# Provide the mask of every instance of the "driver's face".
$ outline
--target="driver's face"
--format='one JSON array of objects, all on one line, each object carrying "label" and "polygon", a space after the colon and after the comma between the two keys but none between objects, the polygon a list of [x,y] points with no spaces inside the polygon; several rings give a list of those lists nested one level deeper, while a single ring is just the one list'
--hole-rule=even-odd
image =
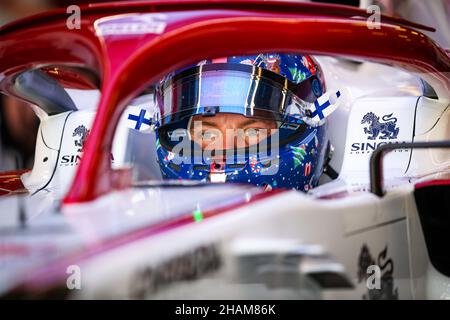
[{"label": "driver's face", "polygon": [[195,142],[202,146],[203,150],[214,149],[219,150],[224,149],[248,147],[253,144],[257,144],[273,133],[273,130],[277,128],[277,124],[275,120],[248,118],[242,115],[227,113],[219,113],[213,116],[207,116],[197,115],[193,116],[189,129],[191,137]]}]

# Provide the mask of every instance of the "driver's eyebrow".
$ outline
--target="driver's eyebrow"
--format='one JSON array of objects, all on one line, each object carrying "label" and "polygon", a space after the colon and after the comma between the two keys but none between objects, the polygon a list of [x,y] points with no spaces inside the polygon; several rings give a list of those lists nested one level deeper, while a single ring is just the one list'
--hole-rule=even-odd
[{"label": "driver's eyebrow", "polygon": [[[201,122],[202,127],[203,126],[207,126],[216,127],[217,125],[217,124],[203,120],[194,120],[194,122]],[[191,129],[193,129],[195,127],[192,123],[191,125]]]},{"label": "driver's eyebrow", "polygon": [[251,124],[253,124],[259,122],[251,119],[249,120],[247,120],[240,124],[240,127],[244,127]]},{"label": "driver's eyebrow", "polygon": [[253,124],[264,123],[262,124],[266,123],[267,120],[261,120],[257,119],[255,120],[252,119],[245,121],[239,126],[243,127],[247,127],[245,126]]},{"label": "driver's eyebrow", "polygon": [[203,125],[206,126],[216,127],[217,125],[217,124],[210,122],[202,120],[200,120],[202,125],[203,127]]}]

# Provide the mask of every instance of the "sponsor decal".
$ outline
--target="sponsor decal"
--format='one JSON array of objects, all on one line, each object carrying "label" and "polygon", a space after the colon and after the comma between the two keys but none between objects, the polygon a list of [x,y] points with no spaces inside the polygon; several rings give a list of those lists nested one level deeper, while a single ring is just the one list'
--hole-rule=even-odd
[{"label": "sponsor decal", "polygon": [[135,14],[136,15],[127,15],[123,17],[105,20],[99,23],[96,28],[96,34],[99,36],[109,36],[116,35],[114,36],[125,35],[154,34],[162,34],[165,30],[167,26],[166,17],[164,14],[143,14],[139,15]]},{"label": "sponsor decal", "polygon": [[75,146],[78,147],[78,152],[83,152],[84,144],[90,132],[84,125],[79,125],[74,131],[72,135],[72,137],[80,137],[77,139],[75,139]]},{"label": "sponsor decal", "polygon": [[[388,142],[355,142],[351,144],[350,154],[369,154],[373,151],[377,149],[379,147],[383,145],[388,144]],[[391,152],[409,152],[409,149],[396,149]],[[392,143],[400,143],[400,141],[397,141],[395,142]],[[405,141],[401,141],[402,142],[407,142]]]},{"label": "sponsor decal", "polygon": [[[393,275],[394,269],[394,263],[392,258],[387,257],[388,245],[378,254],[377,261],[373,258],[368,247],[365,243],[361,249],[358,261],[358,283],[365,281],[368,289],[367,294],[363,294],[362,298],[366,300],[398,300],[398,289],[395,288]],[[368,278],[374,278],[375,285],[371,286],[368,280],[373,280]],[[379,273],[375,272],[375,275],[371,275],[370,270],[374,270],[379,269]]]},{"label": "sponsor decal", "polygon": [[[86,140],[88,138],[90,131],[83,125],[78,125],[72,133],[72,137],[74,137],[74,144],[77,149],[75,153],[65,154],[61,155],[60,160],[59,166],[71,166],[78,165],[81,159],[82,153],[83,153]],[[113,163],[114,159],[111,153],[111,160]]]},{"label": "sponsor decal", "polygon": [[130,288],[132,297],[141,299],[155,293],[159,290],[167,287],[171,284],[182,281],[193,281],[203,277],[203,276],[219,269],[222,265],[222,259],[219,250],[216,245],[208,245],[199,247],[191,251],[178,256],[154,266],[148,266],[138,269],[134,275],[133,280],[130,284]]},{"label": "sponsor decal", "polygon": [[[392,115],[393,113],[382,116],[381,121],[379,116],[372,112],[369,112],[364,115],[361,121],[362,125],[367,124],[362,129],[365,134],[367,134],[367,140],[351,143],[350,154],[369,154],[381,146],[390,143],[401,143],[407,141],[397,141],[400,129],[397,125],[398,119]],[[409,152],[409,149],[396,149],[391,152]]]},{"label": "sponsor decal", "polygon": [[400,129],[396,126],[397,118],[393,117],[393,113],[383,116],[381,122],[379,117],[371,111],[365,115],[361,121],[361,124],[369,123],[369,127],[364,127],[364,133],[370,135],[366,138],[369,140],[375,140],[380,136],[379,138],[383,140],[387,139],[392,140],[397,138]]},{"label": "sponsor decal", "polygon": [[60,166],[69,166],[78,165],[81,159],[81,155],[77,154],[72,154],[70,155],[63,155],[61,158]]}]

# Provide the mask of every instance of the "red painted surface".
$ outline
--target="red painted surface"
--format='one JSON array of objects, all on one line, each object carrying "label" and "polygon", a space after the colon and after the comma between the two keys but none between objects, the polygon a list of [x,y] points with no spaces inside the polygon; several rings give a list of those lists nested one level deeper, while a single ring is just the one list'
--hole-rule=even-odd
[{"label": "red painted surface", "polygon": [[[11,84],[14,75],[33,66],[45,64],[80,65],[96,71],[102,82],[102,95],[95,121],[73,184],[65,199],[65,204],[89,201],[119,186],[124,187],[125,183],[112,173],[109,158],[113,137],[117,123],[128,102],[143,89],[172,70],[203,59],[238,54],[252,54],[260,52],[293,51],[315,54],[350,56],[398,66],[413,72],[427,73],[446,90],[450,91],[450,59],[447,53],[426,36],[410,28],[420,26],[392,18],[382,17],[382,29],[368,29],[365,20],[354,16],[367,17],[367,12],[355,8],[309,3],[262,1],[161,1],[130,3],[98,4],[83,9],[81,30],[68,30],[65,25],[67,16],[63,10],[18,22],[1,29],[0,51],[2,55],[0,67],[1,90],[14,94]],[[163,34],[120,35],[108,36],[101,39],[96,36],[94,25],[101,18],[117,14],[138,12],[164,12],[168,26]],[[32,47],[32,55],[27,49]]]},{"label": "red painted surface", "polygon": [[450,188],[450,179],[443,179],[441,180],[433,180],[419,183],[415,184],[415,189],[419,189],[427,187],[436,186],[449,186]]},{"label": "red painted surface", "polygon": [[24,186],[20,178],[22,174],[27,172],[31,170],[22,170],[18,171],[13,171],[2,173],[0,175],[0,196],[3,196],[19,194],[28,193],[28,190]]},{"label": "red painted surface", "polygon": [[[80,6],[84,15],[97,15],[108,16],[125,12],[144,13],[207,9],[222,9],[253,10],[275,11],[286,10],[296,14],[308,14],[317,15],[317,14],[347,18],[355,18],[365,20],[371,15],[364,10],[350,6],[316,3],[298,3],[283,1],[257,0],[163,0],[155,0],[151,1],[131,1],[100,3]],[[9,31],[21,28],[30,28],[45,22],[52,22],[62,17],[67,19],[66,8],[50,11],[18,20],[0,28],[0,35],[3,29]],[[424,30],[429,31],[436,31],[431,27],[409,21],[401,18],[393,17],[382,14],[380,19],[386,23],[391,23]]]},{"label": "red painted surface", "polygon": [[[160,223],[149,225],[143,227],[115,237],[101,240],[82,249],[78,252],[74,252],[37,270],[27,279],[19,286],[12,291],[19,292],[27,292],[37,296],[60,285],[64,285],[67,277],[66,270],[69,265],[79,264],[92,258],[99,255],[120,247],[125,246],[161,233],[176,230],[177,228],[196,223],[202,223],[201,221],[196,222],[191,212],[186,212],[186,214],[181,215],[177,218],[164,221]],[[276,189],[266,192],[262,192],[254,195],[248,200],[244,200],[210,210],[203,211],[203,221],[208,219],[265,199],[268,197],[281,194],[288,190]]]}]

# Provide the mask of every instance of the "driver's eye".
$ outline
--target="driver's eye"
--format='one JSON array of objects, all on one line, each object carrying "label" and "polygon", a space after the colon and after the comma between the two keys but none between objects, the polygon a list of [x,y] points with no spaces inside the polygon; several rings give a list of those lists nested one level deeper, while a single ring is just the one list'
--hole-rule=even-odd
[{"label": "driver's eye", "polygon": [[216,139],[219,137],[220,137],[220,132],[217,131],[219,130],[207,130],[202,132],[202,138],[207,140]]},{"label": "driver's eye", "polygon": [[250,128],[246,130],[245,131],[245,135],[248,137],[257,137],[257,136],[262,134],[263,133],[262,130],[264,129],[258,128]]}]

